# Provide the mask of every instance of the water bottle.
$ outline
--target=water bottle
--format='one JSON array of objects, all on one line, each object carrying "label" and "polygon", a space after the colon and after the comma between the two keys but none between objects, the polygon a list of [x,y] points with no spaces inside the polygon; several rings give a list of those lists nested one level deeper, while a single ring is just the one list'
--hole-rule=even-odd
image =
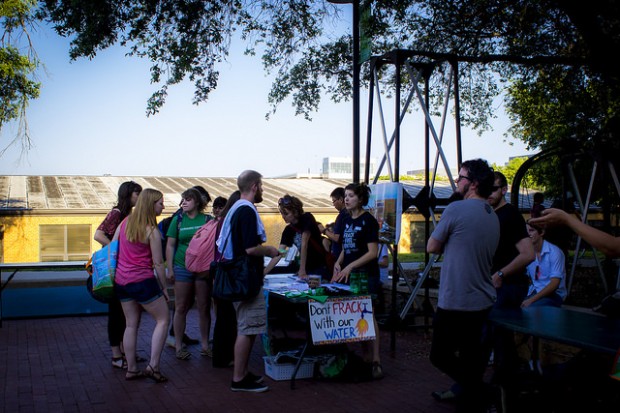
[{"label": "water bottle", "polygon": [[358,272],[351,272],[350,274],[350,278],[349,282],[350,286],[350,290],[352,294],[359,294],[360,292],[360,273]]},{"label": "water bottle", "polygon": [[360,272],[359,275],[359,286],[360,284],[359,293],[362,294],[368,294],[368,274],[365,272]]}]

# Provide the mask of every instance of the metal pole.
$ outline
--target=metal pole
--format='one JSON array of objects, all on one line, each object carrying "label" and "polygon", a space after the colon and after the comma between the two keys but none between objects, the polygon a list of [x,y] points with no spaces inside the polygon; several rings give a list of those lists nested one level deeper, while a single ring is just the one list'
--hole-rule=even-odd
[{"label": "metal pole", "polygon": [[[353,11],[353,92],[353,168],[353,182],[358,183],[360,179],[360,33],[359,29],[360,17],[360,10],[359,0],[352,1]],[[364,166],[368,169],[368,164]]]}]

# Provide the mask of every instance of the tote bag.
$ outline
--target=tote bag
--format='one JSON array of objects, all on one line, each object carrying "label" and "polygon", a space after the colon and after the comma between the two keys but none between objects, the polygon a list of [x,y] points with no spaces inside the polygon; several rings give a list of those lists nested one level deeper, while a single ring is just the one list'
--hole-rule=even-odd
[{"label": "tote bag", "polygon": [[119,243],[117,239],[108,244],[93,254],[92,259],[92,286],[93,294],[104,299],[111,299],[114,295],[113,286],[118,257]]},{"label": "tote bag", "polygon": [[[246,254],[236,257],[231,260],[223,260],[223,253],[219,260],[212,262],[210,266],[210,273],[214,278],[214,284],[212,294],[214,298],[230,301],[244,301],[256,296],[262,287],[262,274],[257,274],[256,268],[250,261],[250,257]],[[227,243],[230,237],[230,233],[225,242],[222,251],[225,251]]]}]

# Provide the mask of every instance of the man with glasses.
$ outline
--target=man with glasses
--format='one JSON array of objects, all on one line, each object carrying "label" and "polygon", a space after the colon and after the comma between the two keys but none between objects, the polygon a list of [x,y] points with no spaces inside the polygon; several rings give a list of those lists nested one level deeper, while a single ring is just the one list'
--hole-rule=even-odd
[{"label": "man with glasses", "polygon": [[[528,292],[529,280],[525,270],[527,265],[534,260],[535,255],[532,243],[527,232],[524,218],[516,207],[506,201],[505,197],[508,190],[507,178],[500,172],[494,171],[494,182],[488,201],[493,208],[499,220],[500,228],[500,235],[498,247],[493,257],[492,280],[497,292],[497,300],[494,307],[519,309]],[[518,369],[518,357],[513,332],[497,329],[489,334],[487,338],[488,353],[493,348],[495,371],[492,381],[498,384],[508,384],[509,378],[514,378]],[[451,390],[432,393],[437,400],[447,400],[455,397],[460,391],[459,386],[453,386]]]},{"label": "man with glasses", "polygon": [[486,366],[485,356],[486,352],[482,344],[489,313],[496,299],[496,292],[491,279],[493,257],[499,241],[499,219],[487,201],[492,190],[494,175],[486,160],[477,159],[464,162],[459,172],[456,191],[464,199],[449,203],[427,243],[427,252],[435,254],[444,254],[441,266],[438,305],[433,325],[433,336],[430,357],[432,364],[453,379],[463,389],[456,400],[458,412],[484,412],[485,404],[483,376]]}]

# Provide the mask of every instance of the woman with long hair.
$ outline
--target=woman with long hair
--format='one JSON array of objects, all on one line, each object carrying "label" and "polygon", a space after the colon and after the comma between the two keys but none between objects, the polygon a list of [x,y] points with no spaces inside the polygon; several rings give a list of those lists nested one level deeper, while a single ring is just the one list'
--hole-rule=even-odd
[{"label": "woman with long hair", "polygon": [[209,344],[209,333],[211,326],[211,311],[208,288],[207,279],[189,271],[185,264],[185,255],[190,242],[196,231],[213,217],[202,212],[211,200],[206,189],[203,193],[193,186],[182,193],[182,214],[178,215],[173,219],[167,232],[166,261],[168,270],[167,277],[174,285],[175,305],[173,321],[176,355],[177,359],[186,360],[190,358],[191,354],[183,345],[183,338],[186,327],[187,314],[194,302],[195,296],[199,318],[199,328],[201,336],[201,355],[212,357],[212,353]]},{"label": "woman with long hair", "polygon": [[[297,197],[286,194],[278,200],[278,207],[281,215],[286,224],[287,224],[282,233],[279,248],[281,251],[286,248],[289,248],[295,245],[299,252],[299,267],[296,274],[303,279],[308,279],[309,274],[319,275],[326,280],[332,275],[327,273],[327,252],[323,246],[322,241],[321,232],[314,216],[309,212],[304,212],[302,201]],[[282,256],[280,255],[271,259],[265,270],[266,274],[278,263]]]},{"label": "woman with long hair", "polygon": [[[353,271],[362,273],[368,280],[368,293],[375,297],[382,293],[381,289],[380,274],[377,257],[378,253],[378,239],[379,225],[374,216],[363,208],[369,203],[370,189],[365,183],[351,183],[345,187],[345,195],[344,202],[349,214],[344,221],[344,229],[342,235],[342,250],[334,266],[334,271],[332,282],[349,283],[350,275]],[[372,342],[372,347],[368,348],[368,342],[362,342],[362,348],[366,356],[372,359],[372,377],[377,380],[383,377],[379,351],[379,330],[376,318],[373,314],[374,329],[377,336]],[[373,299],[373,312],[377,305]]]},{"label": "woman with long hair", "polygon": [[[160,215],[164,208],[163,195],[160,191],[147,188],[139,196],[133,213],[123,221],[117,230],[114,239],[119,239],[119,253],[116,273],[114,281],[116,294],[121,302],[126,321],[123,343],[127,356],[127,365],[126,380],[133,380],[147,376],[159,383],[168,379],[160,373],[160,360],[166,338],[169,319],[168,303],[169,298],[165,286],[165,269],[161,244],[161,237],[157,225],[156,217]],[[145,372],[138,370],[135,353],[138,331],[142,309],[146,310],[155,320],[156,324],[152,335],[150,359]]]},{"label": "woman with long hair", "polygon": [[[134,181],[126,181],[121,184],[118,190],[118,196],[117,203],[99,226],[95,232],[94,240],[100,243],[102,247],[107,245],[111,242],[116,230],[120,224],[132,211],[142,190],[142,187]],[[108,337],[112,354],[112,366],[115,368],[126,368],[127,365],[123,349],[121,347],[125,326],[125,318],[120,301],[115,296],[108,302]]]}]

